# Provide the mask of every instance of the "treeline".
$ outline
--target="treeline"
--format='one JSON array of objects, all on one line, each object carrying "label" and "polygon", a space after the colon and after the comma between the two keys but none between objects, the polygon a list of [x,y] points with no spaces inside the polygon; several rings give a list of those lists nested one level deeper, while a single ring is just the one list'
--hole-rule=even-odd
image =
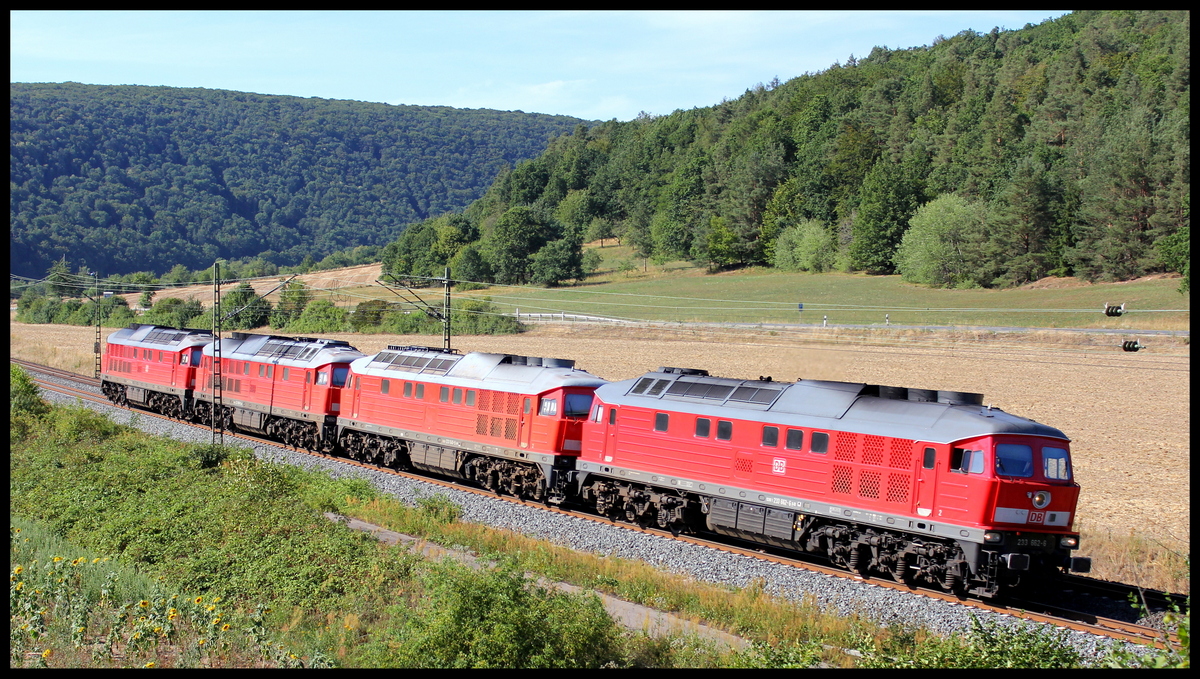
[{"label": "treeline", "polygon": [[[214,327],[213,307],[204,307],[199,300],[170,297],[154,300],[161,287],[157,281],[110,283],[97,287],[85,278],[63,273],[64,263],[58,262],[44,281],[26,286],[18,300],[16,318],[18,322],[37,324],[101,325],[107,327],[123,327],[135,322],[181,328],[186,327],[210,329]],[[316,299],[312,290],[302,281],[292,280],[283,285],[276,306],[260,297],[251,284],[244,281],[222,294],[222,326],[224,330],[251,330],[268,326],[279,333],[312,334],[347,332],[438,335],[444,330],[442,321],[412,306],[378,300],[367,300],[350,309],[338,306],[328,299]],[[519,333],[523,328],[516,319],[501,313],[487,300],[455,300],[451,306],[451,332],[456,335]],[[139,316],[123,294],[103,295],[113,287],[141,291],[137,306],[145,311]]]},{"label": "treeline", "polygon": [[582,122],[565,116],[272,96],[218,90],[157,87],[10,83],[10,267],[15,274],[34,277],[65,256],[72,267],[84,266],[107,275],[149,270],[162,275],[176,265],[202,270],[217,259],[259,259],[276,266],[292,266],[360,246],[382,246],[395,239],[406,224],[464,207],[480,196],[502,168],[538,154],[549,140]]},{"label": "treeline", "polygon": [[1190,13],[1185,11],[1083,11],[1015,31],[964,32],[926,47],[903,50],[876,47],[868,56],[781,83],[756,86],[737,99],[711,107],[577,129],[555,140],[543,154],[499,175],[485,196],[460,213],[437,216],[413,225],[383,252],[385,272],[438,277],[447,264],[459,280],[555,284],[581,276],[581,243],[615,236],[656,260],[688,259],[716,269],[754,265],[813,271],[836,269],[882,274],[901,273],[909,280],[943,286],[1013,286],[1049,275],[1075,275],[1090,280],[1124,280],[1157,271],[1188,271],[1190,207]]}]

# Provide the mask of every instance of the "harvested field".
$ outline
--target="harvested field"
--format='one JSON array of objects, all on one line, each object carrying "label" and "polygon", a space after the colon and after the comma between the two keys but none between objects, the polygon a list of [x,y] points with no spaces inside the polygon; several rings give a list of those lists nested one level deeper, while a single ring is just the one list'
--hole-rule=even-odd
[{"label": "harvested field", "polygon": [[[566,325],[541,327],[517,336],[465,336],[452,339],[455,349],[577,359],[577,366],[609,380],[627,379],[659,366],[696,367],[721,376],[751,378],[768,375],[784,382],[799,378],[856,381],[888,385],[984,393],[985,403],[1057,427],[1072,437],[1076,478],[1083,488],[1077,530],[1137,537],[1187,551],[1190,543],[1190,346],[1180,339],[1143,339],[1151,348],[1133,355],[1119,351],[1119,338],[1055,333],[1021,335],[876,332],[869,334],[784,337],[763,332],[697,332]],[[93,330],[85,327],[27,325],[11,322],[11,355],[91,375]],[[339,335],[368,354],[391,344],[441,345],[441,336]]]}]

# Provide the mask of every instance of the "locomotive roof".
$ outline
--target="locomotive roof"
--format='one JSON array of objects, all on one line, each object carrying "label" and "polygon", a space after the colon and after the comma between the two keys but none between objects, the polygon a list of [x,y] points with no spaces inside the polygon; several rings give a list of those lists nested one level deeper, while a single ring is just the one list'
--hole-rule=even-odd
[{"label": "locomotive roof", "polygon": [[419,347],[389,347],[389,349],[353,362],[352,367],[356,374],[381,376],[396,379],[433,378],[426,381],[517,393],[536,394],[555,388],[576,386],[593,387],[608,383],[584,371],[574,368],[574,362],[566,359],[537,358],[503,354],[473,352],[463,355],[435,348]]},{"label": "locomotive roof", "polygon": [[197,329],[179,328],[133,323],[127,327],[117,330],[108,336],[107,343],[158,349],[170,348],[175,349],[203,344],[214,340],[211,331]]},{"label": "locomotive roof", "polygon": [[[297,338],[236,332],[229,338],[221,339],[222,358],[253,361],[299,367],[311,367],[336,362],[349,362],[364,355],[346,341],[303,337]],[[213,356],[214,349],[211,343],[202,350],[205,356]]]},{"label": "locomotive roof", "polygon": [[907,400],[908,390],[857,383],[814,380],[801,380],[795,383],[710,377],[702,371],[662,369],[641,377],[606,385],[597,390],[597,395],[603,402],[688,413],[706,417],[747,419],[785,426],[831,429],[941,443],[990,434],[1005,433],[1067,438],[1060,430],[989,407],[982,407],[982,395],[911,390],[923,400]]}]

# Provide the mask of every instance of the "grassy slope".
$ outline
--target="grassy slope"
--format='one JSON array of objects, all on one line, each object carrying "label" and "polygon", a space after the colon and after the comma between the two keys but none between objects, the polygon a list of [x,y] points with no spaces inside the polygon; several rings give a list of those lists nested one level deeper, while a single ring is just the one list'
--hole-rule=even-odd
[{"label": "grassy slope", "polygon": [[[1178,294],[1179,281],[1175,278],[1156,278],[1120,283],[1090,284],[1072,279],[1051,279],[1012,290],[956,290],[934,289],[905,283],[897,276],[789,273],[757,268],[711,275],[682,261],[659,265],[633,258],[629,246],[609,246],[600,249],[605,261],[600,271],[583,285],[553,289],[528,289],[497,287],[470,294],[491,296],[501,308],[519,307],[522,312],[564,312],[649,320],[788,323],[820,323],[825,315],[831,324],[883,324],[887,313],[892,324],[931,325],[972,325],[1184,330],[1190,328],[1190,296]],[[1105,303],[1126,304],[1131,313],[1118,318],[1105,317],[1101,311]],[[631,271],[617,272],[622,260],[637,266]],[[802,319],[796,305],[803,302],[805,310]],[[1149,309],[1183,310],[1168,313]]]}]

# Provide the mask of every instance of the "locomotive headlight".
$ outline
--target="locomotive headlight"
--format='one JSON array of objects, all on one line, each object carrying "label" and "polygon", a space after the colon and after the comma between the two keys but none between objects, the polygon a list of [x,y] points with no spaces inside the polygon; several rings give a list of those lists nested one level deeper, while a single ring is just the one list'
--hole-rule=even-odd
[{"label": "locomotive headlight", "polygon": [[1060,547],[1073,550],[1078,548],[1079,544],[1079,536],[1065,535],[1060,538]]},{"label": "locomotive headlight", "polygon": [[1051,496],[1050,492],[1043,490],[1035,492],[1032,499],[1033,506],[1038,509],[1042,509],[1049,505],[1051,501]]},{"label": "locomotive headlight", "polygon": [[984,532],[984,543],[998,543],[1002,542],[1003,538],[1002,533],[998,532],[990,531]]}]

